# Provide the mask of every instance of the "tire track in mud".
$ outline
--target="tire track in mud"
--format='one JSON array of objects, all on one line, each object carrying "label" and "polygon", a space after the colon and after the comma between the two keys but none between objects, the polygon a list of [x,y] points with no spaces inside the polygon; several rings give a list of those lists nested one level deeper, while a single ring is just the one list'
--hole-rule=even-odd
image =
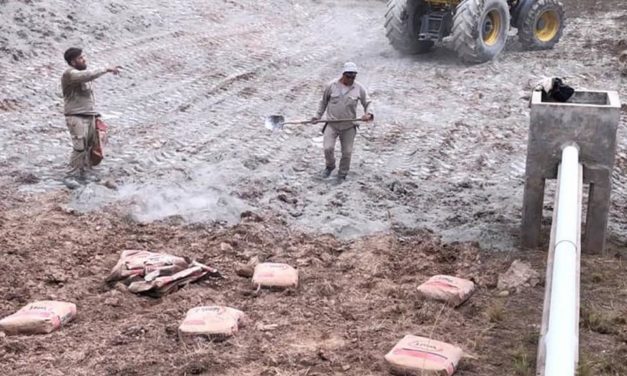
[{"label": "tire track in mud", "polygon": [[[243,97],[232,92],[240,93],[251,87],[263,85],[258,76],[276,73],[284,65],[303,65],[325,53],[326,49],[321,49],[314,54],[302,55],[291,52],[287,55],[272,56],[266,51],[251,55],[232,54],[229,59],[240,62],[240,71],[230,72],[230,76],[218,81],[208,88],[202,77],[195,77],[193,85],[186,85],[187,93],[177,93],[177,97],[185,99],[181,103],[162,111],[161,115],[165,115],[163,120],[176,136],[172,141],[180,157],[196,155],[201,147],[214,139],[222,139],[230,134],[234,135],[232,142],[237,142],[237,134],[248,134],[248,131],[255,133],[261,123],[258,112],[253,115],[252,109],[262,107],[265,99],[250,95]],[[213,124],[223,126],[208,132],[198,132],[197,126],[177,128],[179,124],[194,124],[202,115]],[[236,50],[237,38],[230,37],[219,40],[224,50]],[[251,152],[259,156],[259,150],[268,149],[264,139],[258,139],[253,146],[257,149]],[[142,170],[147,169],[146,163],[154,164],[163,160],[150,157],[137,167]],[[185,164],[175,158],[169,154],[170,164]],[[279,91],[273,91],[273,95],[280,94],[290,89],[284,89]],[[234,133],[229,124],[233,124],[239,129]],[[262,45],[264,41],[254,41]],[[181,140],[191,140],[191,142],[185,142]],[[250,124],[250,119],[256,120]],[[272,141],[266,137],[265,141]],[[183,105],[184,111],[180,112]]]},{"label": "tire track in mud", "polygon": [[[146,82],[147,77],[159,77],[160,73],[159,69],[167,69],[168,61],[145,65],[140,62],[145,59],[146,53],[153,54],[166,50],[171,50],[174,44],[178,47],[172,56],[172,50],[167,60],[179,60],[183,58],[195,62],[200,62],[199,66],[204,66],[206,61],[199,52],[209,45],[218,44],[221,61],[213,67],[223,65],[231,69],[234,57],[242,61],[240,72],[222,80],[222,76],[233,73],[228,71],[210,75],[203,75],[202,69],[198,72],[180,71],[166,77],[165,81],[177,83],[175,87],[168,87],[161,91],[154,91],[155,83],[149,81],[148,88],[136,87],[137,92],[144,95],[131,99],[136,104],[129,106],[128,111],[133,115],[120,117],[122,125],[131,126],[161,118],[166,114],[176,112],[177,106],[184,103],[194,97],[206,97],[238,78],[252,72],[247,66],[245,52],[235,55],[232,51],[238,51],[238,45],[244,34],[268,35],[271,25],[266,22],[233,31],[231,25],[220,25],[221,34],[209,29],[187,36],[179,31],[159,35],[155,38],[151,37],[126,43],[125,47],[132,46],[136,60],[127,61],[127,66],[134,76],[138,70],[145,73],[138,78],[138,82]],[[129,102],[128,90],[118,90],[123,85],[118,85],[98,93],[105,98],[121,98],[120,102],[108,101],[108,108],[123,109],[122,103]],[[128,48],[122,48],[121,52],[111,54],[109,60],[115,60],[128,53]],[[30,93],[41,92],[43,86],[36,86]],[[205,92],[204,88],[213,84],[213,89]],[[16,119],[8,118],[9,123],[15,120],[21,115],[16,113]],[[259,56],[256,60],[263,60],[268,56]],[[258,42],[263,45],[264,41],[257,38]],[[199,26],[206,29],[206,24]],[[185,90],[178,89],[182,86]]]},{"label": "tire track in mud", "polygon": [[[554,51],[529,53],[517,50],[515,42],[494,62],[477,66],[462,66],[451,52],[440,50],[422,57],[400,57],[388,45],[382,32],[382,3],[374,1],[335,3],[328,0],[301,6],[284,0],[270,3],[243,1],[216,4],[194,3],[189,8],[169,2],[150,4],[131,1],[129,9],[146,9],[147,14],[161,14],[168,31],[156,26],[146,35],[124,35],[108,44],[101,41],[88,48],[94,56],[127,66],[127,73],[118,80],[108,78],[98,83],[97,94],[103,113],[109,116],[112,129],[110,157],[101,168],[102,173],[120,178],[141,194],[143,185],[161,186],[165,197],[184,200],[212,190],[243,198],[248,204],[282,213],[300,227],[343,235],[364,234],[393,224],[433,228],[449,240],[480,240],[503,249],[512,245],[511,229],[518,226],[524,172],[528,111],[524,97],[529,82],[541,75],[573,75],[575,85],[612,85],[613,76],[597,73],[598,67],[569,58],[585,52],[584,40],[566,40]],[[62,69],[56,56],[43,54],[33,60],[28,72],[37,72],[42,79],[25,78],[14,67],[8,70],[10,77],[0,94],[23,101],[30,114],[17,111],[0,112],[0,122],[18,125],[13,129],[0,128],[6,166],[2,170],[33,170],[43,181],[30,189],[58,187],[57,178],[68,154],[66,129],[57,113],[60,109],[56,85]],[[315,110],[324,84],[338,75],[338,69],[345,60],[354,60],[363,68],[358,79],[367,86],[375,102],[376,124],[360,127],[353,159],[351,179],[339,187],[314,177],[323,166],[320,126],[287,127],[282,133],[271,133],[262,127],[264,117],[275,112],[289,119],[307,119]],[[625,143],[619,143],[619,158],[614,175],[617,208],[625,208]],[[625,235],[625,220],[614,214],[617,231]],[[586,31],[586,38],[596,40],[603,31]],[[594,62],[606,67],[612,62],[603,56]],[[573,30],[592,22],[577,19]],[[606,21],[603,28],[616,31],[616,26]],[[46,128],[46,138],[32,138]]]}]

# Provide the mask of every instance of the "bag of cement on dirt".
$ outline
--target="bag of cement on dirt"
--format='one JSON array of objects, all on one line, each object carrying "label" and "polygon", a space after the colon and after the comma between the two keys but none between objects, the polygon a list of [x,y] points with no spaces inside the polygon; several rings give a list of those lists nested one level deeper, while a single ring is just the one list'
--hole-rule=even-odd
[{"label": "bag of cement on dirt", "polygon": [[199,336],[224,338],[229,337],[238,332],[243,323],[245,316],[243,312],[229,307],[219,306],[204,306],[191,309],[188,311],[185,318],[179,327],[179,334],[182,339]]},{"label": "bag of cement on dirt", "polygon": [[164,295],[189,283],[197,281],[206,277],[221,277],[220,273],[215,269],[187,258],[146,251],[134,250],[127,250],[122,252],[121,258],[112,270],[110,276],[106,279],[107,283],[112,284],[119,281],[125,284],[130,292],[145,294],[156,297]]},{"label": "bag of cement on dirt", "polygon": [[218,277],[221,275],[216,270],[207,266],[194,261],[189,266],[189,267],[174,274],[170,275],[155,277],[157,274],[152,273],[145,276],[144,280],[132,282],[128,287],[128,290],[135,293],[145,293],[152,296],[161,296],[183,287],[188,284],[209,276]]},{"label": "bag of cement on dirt", "polygon": [[418,291],[425,297],[431,299],[446,302],[454,306],[458,306],[467,300],[474,291],[475,287],[474,283],[471,281],[455,277],[444,275],[437,275],[432,277],[427,281],[418,287]]},{"label": "bag of cement on dirt", "polygon": [[298,287],[298,271],[289,265],[280,263],[262,263],[255,266],[252,282],[255,286],[268,287],[280,287],[284,288],[289,287]]},{"label": "bag of cement on dirt", "polygon": [[187,259],[180,257],[164,254],[140,250],[124,250],[119,260],[112,270],[106,282],[120,281],[126,284],[130,284],[134,280],[140,280],[145,275],[158,270],[162,275],[173,274],[186,268],[189,263]]},{"label": "bag of cement on dirt", "polygon": [[8,335],[25,334],[46,334],[51,332],[60,328],[73,319],[76,314],[76,305],[72,303],[53,301],[38,301],[29,304],[13,314],[0,320],[0,330],[4,332]]},{"label": "bag of cement on dirt", "polygon": [[396,374],[421,376],[425,375],[444,375],[449,376],[453,375],[463,355],[463,351],[459,348],[450,344],[433,340],[428,338],[406,335],[401,341],[397,343],[391,351],[385,355],[385,359],[390,365],[392,369]]}]

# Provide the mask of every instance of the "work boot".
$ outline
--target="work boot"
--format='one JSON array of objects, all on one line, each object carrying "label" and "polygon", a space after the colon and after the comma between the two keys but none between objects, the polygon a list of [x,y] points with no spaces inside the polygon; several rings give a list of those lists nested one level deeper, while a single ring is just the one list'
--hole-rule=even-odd
[{"label": "work boot", "polygon": [[74,190],[81,187],[82,185],[81,183],[76,177],[72,176],[67,176],[63,179],[63,183],[68,189],[73,190]]},{"label": "work boot", "polygon": [[332,168],[326,167],[322,174],[323,179],[324,178],[328,178],[331,174],[334,169],[335,168]]}]

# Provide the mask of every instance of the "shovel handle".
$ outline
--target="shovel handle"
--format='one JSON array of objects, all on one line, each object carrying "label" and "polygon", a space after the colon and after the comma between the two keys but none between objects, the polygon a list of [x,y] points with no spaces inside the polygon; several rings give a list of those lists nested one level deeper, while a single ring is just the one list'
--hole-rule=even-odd
[{"label": "shovel handle", "polygon": [[327,123],[333,123],[352,122],[356,121],[360,122],[365,121],[359,118],[354,118],[356,119],[343,119],[323,120],[314,121],[308,120],[310,121],[289,122],[285,122],[282,124],[286,125],[293,124],[291,125],[300,124],[306,124]]},{"label": "shovel handle", "polygon": [[305,121],[291,122],[285,122],[281,123],[284,125],[288,125],[305,124],[310,124],[315,123],[310,120],[309,121]]},{"label": "shovel handle", "polygon": [[365,121],[360,118],[355,118],[353,119],[343,119],[325,120],[318,121],[321,122],[332,123],[351,122],[360,122]]}]

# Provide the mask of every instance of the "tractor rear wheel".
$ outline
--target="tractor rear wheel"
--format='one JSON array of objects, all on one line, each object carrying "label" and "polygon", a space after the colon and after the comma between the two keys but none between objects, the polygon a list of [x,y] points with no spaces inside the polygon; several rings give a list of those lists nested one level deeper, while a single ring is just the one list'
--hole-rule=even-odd
[{"label": "tractor rear wheel", "polygon": [[520,14],[518,31],[519,39],[525,49],[532,50],[538,50],[551,49],[560,39],[562,35],[564,27],[564,12],[562,4],[557,0],[538,0],[525,12]]},{"label": "tractor rear wheel", "polygon": [[453,20],[452,35],[454,49],[463,61],[471,63],[481,63],[491,60],[503,50],[506,44],[510,23],[509,7],[506,0],[463,0],[457,7]]},{"label": "tractor rear wheel", "polygon": [[428,11],[428,7],[424,0],[388,0],[385,24],[386,35],[393,47],[403,53],[411,54],[426,53],[433,47],[434,41],[423,41],[418,39],[421,26],[421,17]]}]

